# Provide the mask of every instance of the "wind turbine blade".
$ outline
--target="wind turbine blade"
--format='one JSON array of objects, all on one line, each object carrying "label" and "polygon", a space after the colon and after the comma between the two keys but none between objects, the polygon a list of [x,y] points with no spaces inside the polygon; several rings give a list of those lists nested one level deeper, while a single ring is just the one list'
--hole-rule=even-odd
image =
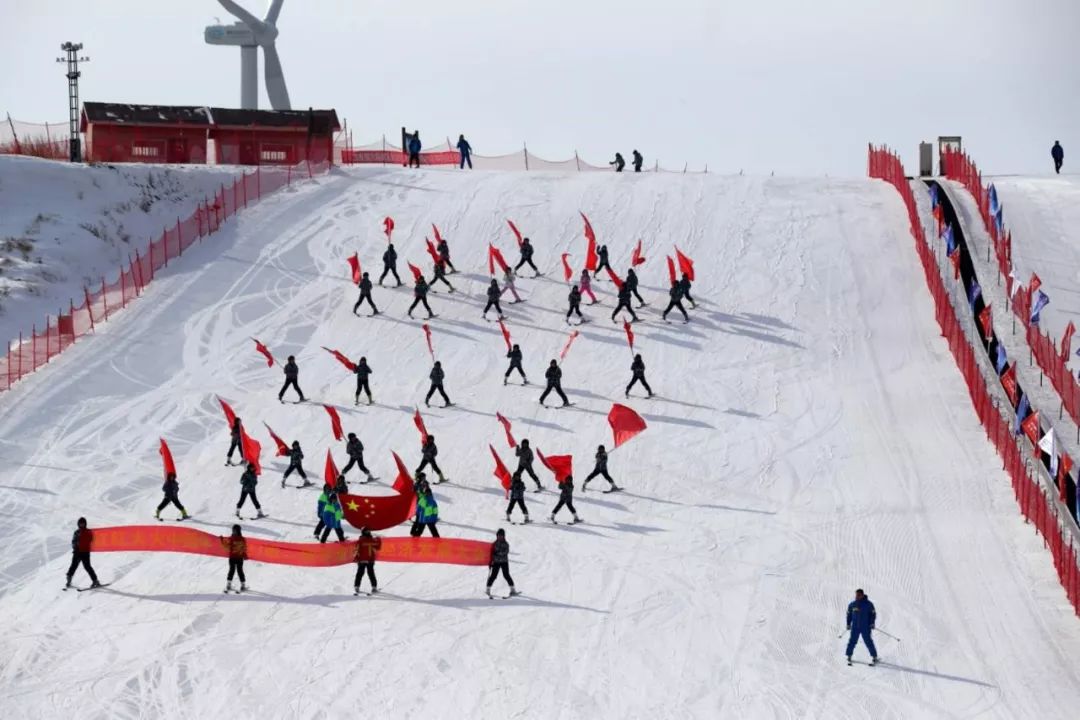
[{"label": "wind turbine blade", "polygon": [[243,22],[250,26],[253,31],[258,32],[265,29],[265,23],[240,6],[232,0],[218,0],[219,3],[231,14]]},{"label": "wind turbine blade", "polygon": [[263,46],[264,58],[264,75],[267,94],[273,109],[278,110],[290,110],[291,106],[280,60],[274,44]]},{"label": "wind turbine blade", "polygon": [[265,18],[265,22],[270,25],[276,25],[277,20],[284,0],[272,0],[272,2],[268,12]]}]

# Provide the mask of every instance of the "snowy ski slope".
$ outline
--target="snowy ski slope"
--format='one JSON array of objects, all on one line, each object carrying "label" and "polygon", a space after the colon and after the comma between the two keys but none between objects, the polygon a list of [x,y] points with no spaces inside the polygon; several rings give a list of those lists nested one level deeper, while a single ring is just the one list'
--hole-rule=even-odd
[{"label": "snowy ski slope", "polygon": [[[0,399],[0,705],[6,718],[315,718],[368,717],[489,718],[1073,718],[1080,694],[1080,625],[1068,607],[1042,545],[1024,524],[936,327],[899,198],[884,182],[705,176],[476,173],[340,170],[272,197],[167,269],[142,300]],[[602,298],[564,364],[564,383],[576,408],[541,409],[536,383],[567,337],[559,253],[584,261],[579,210],[585,210],[621,273],[639,236],[644,240],[643,293],[650,302],[634,332],[658,398],[630,400],[651,427],[611,456],[610,469],[626,493],[577,495],[583,526],[548,525],[553,492],[527,496],[536,525],[508,527],[514,577],[525,596],[507,601],[483,598],[484,568],[380,564],[383,596],[353,598],[352,568],[308,569],[249,564],[250,595],[223,595],[224,560],[172,554],[96,554],[94,567],[111,588],[91,593],[60,593],[75,518],[85,514],[95,526],[148,523],[160,496],[159,434],[171,442],[193,527],[226,534],[238,493],[238,469],[221,467],[229,439],[214,393],[229,400],[268,450],[261,422],[304,444],[309,472],[319,475],[327,446],[343,461],[322,407],[277,403],[280,370],[267,370],[250,337],[299,358],[303,390],[315,401],[337,404],[384,488],[393,478],[392,449],[414,466],[420,449],[411,414],[426,390],[430,363],[419,322],[404,319],[410,292],[375,288],[382,316],[355,318],[344,258],[358,249],[365,268],[378,271],[383,216],[394,215],[400,257],[429,268],[422,241],[434,221],[450,240],[459,294],[432,296],[434,341],[455,407],[424,412],[451,484],[437,487],[444,536],[491,538],[506,509],[486,444],[513,459],[493,414],[500,412],[546,453],[573,452],[578,480],[588,472],[597,443],[611,444],[605,414],[631,375],[622,328],[610,323],[611,284],[596,283]],[[518,283],[529,302],[508,307],[508,323],[535,385],[502,387],[505,352],[497,325],[480,320],[489,240],[516,259],[506,217],[533,238],[545,277]],[[259,494],[271,518],[244,524],[251,537],[309,540],[317,492],[278,486],[283,463],[268,459]],[[885,667],[844,666],[843,610],[857,586],[877,604],[879,626],[903,641],[876,636]],[[696,260],[700,306],[689,326],[659,322],[671,242]],[[320,345],[370,359],[377,406],[352,408],[353,381]]]}]

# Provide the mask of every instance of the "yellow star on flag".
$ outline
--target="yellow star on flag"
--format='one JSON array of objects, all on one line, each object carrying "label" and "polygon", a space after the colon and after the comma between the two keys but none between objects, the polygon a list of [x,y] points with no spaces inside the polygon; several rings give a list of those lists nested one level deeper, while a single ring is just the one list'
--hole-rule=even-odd
[{"label": "yellow star on flag", "polygon": [[357,511],[359,507],[357,503],[354,501],[350,500],[348,504],[348,508],[352,511]]}]

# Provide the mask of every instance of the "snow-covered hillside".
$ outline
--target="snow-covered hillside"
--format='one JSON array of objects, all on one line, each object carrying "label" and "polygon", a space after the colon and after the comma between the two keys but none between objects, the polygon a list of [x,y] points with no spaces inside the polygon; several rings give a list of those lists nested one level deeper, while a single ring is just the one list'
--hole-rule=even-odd
[{"label": "snow-covered hillside", "polygon": [[[8,716],[93,718],[338,717],[521,718],[1068,718],[1080,696],[1080,630],[1038,537],[1021,520],[999,461],[983,434],[935,322],[898,195],[882,182],[708,176],[476,173],[339,170],[264,201],[161,273],[146,297],[0,398],[0,706]],[[110,589],[78,594],[61,592],[75,518],[84,514],[93,526],[148,523],[160,496],[159,435],[171,441],[192,526],[225,535],[239,494],[237,469],[221,467],[229,436],[214,394],[229,400],[265,445],[262,421],[305,447],[308,470],[319,476],[327,447],[343,462],[321,402],[340,406],[346,431],[357,431],[383,487],[393,478],[392,449],[419,463],[413,406],[422,405],[430,363],[420,322],[406,319],[409,289],[375,288],[380,317],[355,317],[344,257],[358,250],[365,269],[379,271],[383,216],[393,215],[400,258],[429,268],[422,240],[434,221],[450,241],[458,293],[433,295],[433,341],[456,407],[423,411],[451,484],[437,486],[444,536],[488,539],[507,526],[514,577],[526,596],[505,602],[483,598],[483,568],[383,563],[377,567],[383,596],[353,598],[351,568],[309,569],[249,564],[247,595],[222,595],[225,561],[177,554],[97,554],[93,562]],[[631,376],[623,329],[611,323],[611,283],[596,282],[601,298],[562,367],[573,409],[541,409],[536,381],[567,339],[559,254],[582,266],[581,210],[587,213],[621,274],[639,237],[645,241],[642,291],[649,303],[634,331],[657,398],[629,400],[651,427],[611,456],[610,470],[626,492],[577,494],[582,526],[549,525],[553,492],[527,495],[536,525],[508,527],[487,444],[510,460],[496,411],[546,453],[573,453],[579,484],[599,443],[611,444],[605,415]],[[502,385],[505,349],[497,325],[481,321],[488,241],[516,259],[507,217],[533,239],[545,277],[520,281],[527,302],[505,308],[533,386]],[[243,523],[250,537],[310,541],[317,491],[279,487],[283,463],[272,459],[258,489],[269,519]],[[844,666],[843,611],[856,587],[865,587],[878,610],[878,645],[884,667]],[[674,243],[697,261],[693,323],[663,323],[665,255]],[[251,337],[299,360],[307,405],[278,404],[281,374],[256,355]],[[321,346],[369,358],[376,406],[351,406],[354,381]]]},{"label": "snow-covered hillside", "polygon": [[43,328],[46,315],[55,316],[60,309],[66,311],[72,298],[77,306],[85,285],[100,284],[103,275],[114,282],[120,265],[137,250],[143,252],[151,239],[156,239],[165,227],[173,225],[179,216],[187,217],[200,201],[239,174],[236,167],[124,165],[82,166],[27,157],[2,155],[0,159],[0,343],[18,336],[19,331],[28,333],[34,323]]}]

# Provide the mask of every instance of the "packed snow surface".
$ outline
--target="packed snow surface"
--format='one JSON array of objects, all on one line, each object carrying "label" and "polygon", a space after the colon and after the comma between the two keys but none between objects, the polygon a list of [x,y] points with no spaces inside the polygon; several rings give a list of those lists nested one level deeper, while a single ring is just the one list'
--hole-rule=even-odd
[{"label": "packed snow surface", "polygon": [[[366,169],[333,172],[280,193],[243,215],[162,273],[142,299],[0,399],[0,706],[5,717],[138,718],[296,717],[557,718],[1071,718],[1080,699],[1080,629],[1035,532],[1021,520],[999,460],[984,436],[938,329],[898,195],[881,182],[708,176],[476,173]],[[262,421],[305,447],[307,471],[320,478],[326,448],[345,459],[320,402],[340,406],[346,431],[358,431],[381,493],[393,479],[392,449],[413,466],[420,461],[413,406],[420,405],[451,484],[436,486],[443,536],[489,539],[506,526],[520,599],[484,598],[485,568],[381,563],[377,569],[384,595],[352,597],[353,566],[324,569],[248,564],[249,595],[223,595],[226,561],[189,555],[97,553],[93,564],[110,589],[61,593],[75,518],[84,514],[93,526],[152,523],[161,483],[158,437],[172,444],[191,526],[226,535],[239,491],[239,469],[222,467],[229,436],[214,394],[231,402],[265,448],[260,497],[270,518],[243,524],[249,537],[310,542],[318,490],[283,489]],[[634,333],[657,398],[623,400],[631,358],[621,325],[611,324],[612,284],[596,281],[600,300],[562,366],[572,409],[539,407],[543,369],[567,341],[561,252],[580,270],[585,247],[579,210],[587,214],[621,275],[640,237],[648,260],[639,270],[646,306]],[[547,524],[556,497],[550,473],[537,464],[548,491],[526,494],[534,525],[509,527],[487,444],[513,463],[495,412],[547,454],[572,453],[579,487],[598,444],[612,445],[606,415],[613,401],[630,403],[650,427],[611,456],[610,471],[626,492],[603,495],[602,480],[575,497],[583,525]],[[394,216],[400,259],[430,269],[423,242],[435,222],[450,242],[457,294],[433,294],[433,340],[455,408],[422,408],[430,362],[420,320],[405,319],[410,289],[375,288],[379,317],[355,317],[345,257],[358,250],[364,269],[379,272],[384,216]],[[497,325],[481,320],[489,241],[517,260],[508,217],[532,238],[544,277],[519,280],[526,303],[503,306],[533,384],[502,386],[506,350]],[[880,668],[844,664],[844,610],[859,586],[877,605],[879,633]],[[667,255],[675,243],[697,263],[692,323],[663,323]],[[297,355],[307,405],[279,404],[280,368],[268,369],[254,348],[254,336],[280,357]],[[370,360],[376,405],[352,407],[354,380],[321,346]]]}]

